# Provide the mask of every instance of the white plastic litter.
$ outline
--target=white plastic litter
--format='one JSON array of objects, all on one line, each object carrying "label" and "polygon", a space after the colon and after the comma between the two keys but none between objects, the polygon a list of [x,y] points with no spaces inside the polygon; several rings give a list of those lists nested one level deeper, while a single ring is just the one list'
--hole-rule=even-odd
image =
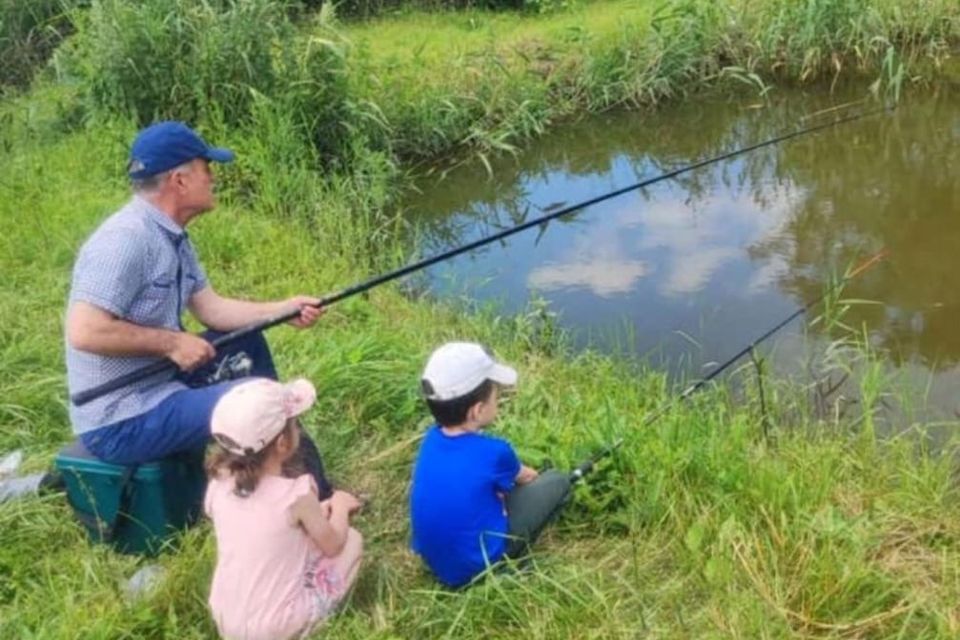
[{"label": "white plastic litter", "polygon": [[38,494],[40,483],[45,474],[43,473],[37,473],[26,476],[0,479],[0,503],[24,497]]},{"label": "white plastic litter", "polygon": [[165,574],[165,570],[162,566],[155,564],[148,564],[140,568],[123,586],[124,594],[128,602],[137,600],[149,594],[162,580]]},{"label": "white plastic litter", "polygon": [[22,450],[15,450],[0,459],[0,478],[14,473],[19,467],[23,459],[23,454]]}]

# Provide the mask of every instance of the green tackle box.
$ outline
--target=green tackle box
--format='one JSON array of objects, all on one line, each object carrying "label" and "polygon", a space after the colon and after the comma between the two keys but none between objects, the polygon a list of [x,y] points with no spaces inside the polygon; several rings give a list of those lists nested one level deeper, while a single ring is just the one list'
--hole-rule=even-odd
[{"label": "green tackle box", "polygon": [[155,555],[170,537],[197,521],[201,512],[206,483],[203,467],[203,451],[188,452],[134,466],[125,466],[103,462],[94,456],[78,440],[59,452],[55,460],[56,467],[64,477],[68,501],[93,541],[110,544],[121,553]]}]

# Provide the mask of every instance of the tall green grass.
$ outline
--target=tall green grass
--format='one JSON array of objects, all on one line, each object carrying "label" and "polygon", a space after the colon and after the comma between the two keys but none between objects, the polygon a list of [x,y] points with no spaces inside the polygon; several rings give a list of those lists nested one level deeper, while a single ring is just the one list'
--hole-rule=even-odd
[{"label": "tall green grass", "polygon": [[229,124],[238,124],[248,115],[254,89],[270,95],[277,83],[272,50],[275,45],[293,35],[280,18],[283,9],[276,3],[257,0],[223,9],[214,3],[167,0],[145,3],[103,0],[73,14],[80,30],[60,55],[59,66],[66,82],[75,80],[82,84],[91,108],[133,115],[141,125],[155,119],[178,118],[195,122],[210,115],[209,107],[219,108]]},{"label": "tall green grass", "polygon": [[960,6],[947,2],[860,0],[761,1],[757,0],[682,0],[675,2],[609,2],[587,3],[534,20],[520,16],[473,11],[454,16],[414,13],[377,21],[346,24],[345,32],[356,48],[350,59],[352,92],[380,106],[394,150],[400,157],[415,161],[468,148],[482,155],[506,151],[555,122],[578,113],[621,107],[650,107],[709,88],[743,88],[763,94],[775,83],[835,82],[842,78],[874,81],[874,92],[895,97],[909,84],[934,78],[960,43]]},{"label": "tall green grass", "polygon": [[348,130],[343,127],[347,103],[342,46],[334,32],[324,30],[323,14],[314,22],[315,34],[301,37],[285,3],[266,0],[243,2],[199,2],[195,0],[163,0],[138,4],[124,0],[101,0],[72,13],[79,33],[58,54],[57,65],[61,82],[76,85],[89,113],[126,114],[142,125],[158,119],[176,119],[230,128],[252,124],[255,110],[267,102],[289,117],[303,141],[315,147],[321,160],[333,163],[349,153]]},{"label": "tall green grass", "polygon": [[314,161],[333,171],[350,171],[351,163],[371,149],[393,162],[416,162],[466,150],[481,155],[513,151],[522,140],[542,133],[553,122],[579,113],[623,106],[646,107],[712,87],[747,87],[763,94],[775,82],[835,81],[842,76],[875,79],[874,91],[898,95],[906,83],[933,76],[960,41],[960,8],[948,1],[895,3],[888,0],[764,0],[601,2],[578,4],[536,19],[527,13],[468,10],[449,13],[411,12],[380,20],[339,23],[329,5],[312,14],[277,1],[223,2],[180,0],[134,3],[124,0],[99,0],[69,13],[76,34],[56,55],[60,82],[74,88],[89,118],[103,112],[128,114],[141,124],[162,117],[226,127],[256,126],[254,113],[265,101],[290,118],[303,140],[318,151]]},{"label": "tall green grass", "polygon": [[1,0],[0,5],[0,91],[25,87],[63,39],[71,30],[71,25],[65,14],[68,9],[79,2],[75,0]]}]

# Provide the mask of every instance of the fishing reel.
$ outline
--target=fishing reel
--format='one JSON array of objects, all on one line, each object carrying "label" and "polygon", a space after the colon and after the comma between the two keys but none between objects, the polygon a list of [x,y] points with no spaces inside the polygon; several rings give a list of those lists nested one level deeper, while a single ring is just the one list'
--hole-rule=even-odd
[{"label": "fishing reel", "polygon": [[252,370],[253,364],[252,360],[246,352],[241,351],[230,355],[223,358],[212,373],[206,379],[206,384],[211,385],[225,381],[237,379],[249,376]]}]

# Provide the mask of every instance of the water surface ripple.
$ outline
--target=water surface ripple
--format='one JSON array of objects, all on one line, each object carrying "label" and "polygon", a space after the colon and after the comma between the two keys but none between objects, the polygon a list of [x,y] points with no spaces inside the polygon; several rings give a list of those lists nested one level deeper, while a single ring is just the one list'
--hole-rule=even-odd
[{"label": "water surface ripple", "polygon": [[[533,294],[545,298],[578,344],[636,354],[671,370],[699,371],[704,364],[724,360],[804,302],[819,296],[832,273],[885,246],[891,259],[847,287],[846,296],[880,302],[853,308],[847,321],[867,326],[874,343],[886,350],[893,364],[921,375],[936,373],[931,393],[947,406],[959,380],[960,333],[954,324],[960,312],[960,95],[945,90],[907,97],[895,112],[849,123],[713,165],[600,204],[433,268],[428,278],[435,295],[497,300],[507,312],[523,310]],[[492,162],[493,177],[478,163],[459,167],[441,180],[429,176],[419,182],[421,192],[403,204],[426,231],[421,252],[428,255],[675,168],[817,122],[802,117],[864,97],[862,89],[834,93],[779,91],[768,101],[703,100],[668,106],[657,112],[604,114],[566,125],[530,144],[517,158],[503,157]],[[831,113],[849,114],[856,106]]]}]

